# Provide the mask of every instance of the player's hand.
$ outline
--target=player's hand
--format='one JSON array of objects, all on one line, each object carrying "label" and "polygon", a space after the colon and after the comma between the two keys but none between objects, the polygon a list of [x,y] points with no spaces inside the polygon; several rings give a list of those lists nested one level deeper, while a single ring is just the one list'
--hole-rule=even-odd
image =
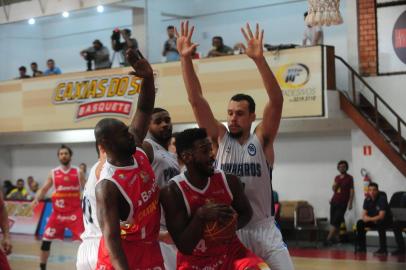
[{"label": "player's hand", "polygon": [[126,57],[128,61],[128,62],[132,67],[134,71],[130,72],[130,75],[134,75],[141,78],[146,79],[153,79],[153,70],[150,64],[149,63],[143,56],[139,50],[128,49],[126,52]]},{"label": "player's hand", "polygon": [[255,33],[252,33],[249,23],[246,24],[246,29],[242,28],[241,27],[241,31],[246,41],[246,45],[242,44],[245,51],[248,56],[254,60],[258,59],[262,57],[263,57],[263,37],[264,31],[259,29],[259,24],[256,24],[256,26]]},{"label": "player's hand", "polygon": [[189,30],[189,23],[188,21],[184,22],[182,20],[180,28],[180,35],[177,29],[176,27],[175,30],[175,34],[177,38],[176,43],[177,48],[178,52],[181,57],[190,57],[195,48],[199,45],[198,44],[192,43],[191,40],[193,33],[194,29],[193,25]]},{"label": "player's hand", "polygon": [[5,254],[8,255],[11,253],[12,249],[12,247],[10,239],[7,235],[6,237],[4,237],[1,243],[2,249],[3,249]]},{"label": "player's hand", "polygon": [[159,234],[159,241],[162,242],[166,243],[167,244],[174,244],[173,240],[170,235],[168,231],[160,231]]},{"label": "player's hand", "polygon": [[221,204],[208,203],[198,209],[197,212],[198,217],[199,217],[205,221],[218,221],[221,223],[225,222],[231,219],[235,213],[235,212],[229,205]]}]

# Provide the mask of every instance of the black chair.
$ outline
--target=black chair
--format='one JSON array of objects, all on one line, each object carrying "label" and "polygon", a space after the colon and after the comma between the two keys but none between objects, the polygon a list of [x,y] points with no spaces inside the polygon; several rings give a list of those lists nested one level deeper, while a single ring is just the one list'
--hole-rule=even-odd
[{"label": "black chair", "polygon": [[[318,234],[319,230],[313,207],[309,204],[300,204],[295,208],[294,215],[294,233],[296,242],[296,246],[298,240],[296,232],[299,231],[307,231],[311,232],[311,236],[315,233],[316,236],[315,243],[316,248],[318,244]],[[311,238],[310,240],[312,240],[312,237]]]}]

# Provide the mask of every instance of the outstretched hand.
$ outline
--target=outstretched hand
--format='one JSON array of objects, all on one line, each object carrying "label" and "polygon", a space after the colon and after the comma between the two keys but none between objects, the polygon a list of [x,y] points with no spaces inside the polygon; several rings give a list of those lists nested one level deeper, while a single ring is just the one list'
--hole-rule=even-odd
[{"label": "outstretched hand", "polygon": [[243,46],[247,55],[254,60],[259,58],[263,56],[263,38],[264,30],[260,30],[259,28],[259,24],[256,24],[255,35],[252,32],[249,23],[246,24],[246,29],[242,28],[241,27],[241,31],[246,41],[246,46],[244,43]]},{"label": "outstretched hand", "polygon": [[192,43],[191,40],[194,30],[194,26],[192,26],[189,30],[189,23],[188,21],[184,22],[182,20],[181,24],[180,29],[181,30],[180,35],[176,27],[175,29],[175,34],[177,38],[177,39],[176,43],[178,52],[181,57],[186,57],[191,56],[194,50],[198,45],[199,44]]},{"label": "outstretched hand", "polygon": [[128,61],[128,62],[132,67],[134,71],[132,71],[128,74],[132,75],[145,79],[153,79],[153,70],[151,66],[147,60],[146,60],[138,49],[136,50],[132,49],[128,49],[126,52],[126,57]]}]

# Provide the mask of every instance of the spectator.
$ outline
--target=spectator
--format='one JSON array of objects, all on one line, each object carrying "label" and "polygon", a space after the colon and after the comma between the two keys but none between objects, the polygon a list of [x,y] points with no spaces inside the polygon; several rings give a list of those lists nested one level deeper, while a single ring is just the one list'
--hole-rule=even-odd
[{"label": "spectator", "polygon": [[[309,41],[310,46],[320,45],[323,44],[324,34],[323,36],[323,31],[321,26],[311,26],[307,24],[306,24],[304,32],[303,40],[302,45],[305,46],[307,45],[307,41]],[[305,12],[304,15],[304,19],[306,19],[308,12]]]},{"label": "spectator", "polygon": [[337,169],[340,174],[336,176],[332,187],[333,191],[333,195],[330,204],[330,221],[331,227],[325,243],[326,246],[333,244],[336,240],[337,235],[339,231],[340,226],[344,221],[344,216],[347,209],[351,211],[352,207],[354,194],[354,188],[353,177],[347,173],[348,169],[348,162],[343,160],[338,162]]},{"label": "spectator", "polygon": [[62,73],[60,69],[60,68],[55,66],[55,63],[53,59],[48,59],[47,62],[47,66],[48,68],[49,69],[45,70],[44,74],[47,75],[57,75]]},{"label": "spectator", "polygon": [[24,180],[22,179],[18,179],[17,182],[16,188],[15,188],[8,194],[7,199],[18,200],[26,200],[28,195],[28,193],[24,186],[25,186]]},{"label": "spectator", "polygon": [[88,178],[87,169],[87,165],[85,163],[81,163],[79,166],[80,171],[82,172],[85,177],[86,180]]},{"label": "spectator", "polygon": [[43,76],[43,72],[39,70],[38,71],[38,66],[36,62],[32,62],[31,65],[31,69],[33,73],[32,77],[36,77]]},{"label": "spectator", "polygon": [[35,182],[36,182],[33,177],[34,176],[28,176],[27,179],[27,183],[28,187],[32,187],[30,186]]},{"label": "spectator", "polygon": [[162,54],[165,58],[166,56],[166,62],[179,61],[180,58],[177,50],[176,43],[175,29],[173,25],[169,25],[167,28],[167,32],[168,38],[165,42],[164,44],[164,48]]},{"label": "spectator", "polygon": [[234,52],[235,55],[244,54],[245,54],[245,49],[243,43],[236,43],[233,48]]},{"label": "spectator", "polygon": [[[127,66],[129,66],[129,64],[126,57],[126,53],[127,49],[132,48],[130,49],[137,50],[138,48],[138,44],[137,40],[131,37],[131,30],[129,29],[122,29],[124,30],[115,29],[111,37],[112,43],[112,47],[114,51],[119,52],[121,56],[120,65]],[[124,42],[120,42],[120,34],[122,38],[123,36]]]},{"label": "spectator", "polygon": [[214,57],[230,55],[234,54],[233,49],[232,49],[228,46],[224,45],[223,40],[224,39],[220,36],[216,36],[212,38],[212,43],[213,49],[209,51],[208,56],[209,57]]},{"label": "spectator", "polygon": [[368,186],[368,195],[365,199],[363,204],[363,208],[362,219],[358,220],[357,225],[357,233],[356,237],[357,245],[357,252],[366,252],[366,233],[365,228],[368,227],[372,229],[377,229],[379,234],[379,240],[380,248],[373,254],[378,255],[387,255],[386,231],[391,223],[391,217],[388,204],[387,197],[385,193],[379,191],[378,184],[371,182]]},{"label": "spectator", "polygon": [[192,51],[192,56],[191,54],[192,58],[193,59],[200,59],[200,55],[197,51],[197,49],[195,46]]},{"label": "spectator", "polygon": [[10,180],[5,180],[3,184],[3,191],[4,197],[8,197],[7,196],[15,187]]},{"label": "spectator", "polygon": [[30,200],[33,200],[34,199],[37,192],[39,188],[39,186],[38,182],[33,182],[29,187],[28,192],[28,196],[26,197]]},{"label": "spectator", "polygon": [[92,70],[92,61],[94,61],[96,70],[101,69],[107,69],[111,67],[110,57],[108,48],[105,47],[100,40],[97,39],[93,41],[93,46],[81,51],[80,54],[87,62],[87,69],[88,71]]},{"label": "spectator", "polygon": [[26,74],[27,71],[25,66],[20,66],[19,69],[19,77],[16,79],[23,79],[30,78],[30,76]]}]

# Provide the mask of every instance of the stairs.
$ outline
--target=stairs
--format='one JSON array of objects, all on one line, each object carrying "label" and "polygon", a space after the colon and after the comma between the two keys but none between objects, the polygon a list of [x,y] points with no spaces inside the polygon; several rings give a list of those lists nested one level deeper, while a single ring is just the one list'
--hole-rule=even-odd
[{"label": "stairs", "polygon": [[344,94],[340,93],[340,107],[357,125],[366,135],[382,152],[402,174],[406,177],[406,158],[405,149],[406,143],[395,128],[386,120],[364,96],[360,95],[360,101],[358,106],[354,105]]}]

